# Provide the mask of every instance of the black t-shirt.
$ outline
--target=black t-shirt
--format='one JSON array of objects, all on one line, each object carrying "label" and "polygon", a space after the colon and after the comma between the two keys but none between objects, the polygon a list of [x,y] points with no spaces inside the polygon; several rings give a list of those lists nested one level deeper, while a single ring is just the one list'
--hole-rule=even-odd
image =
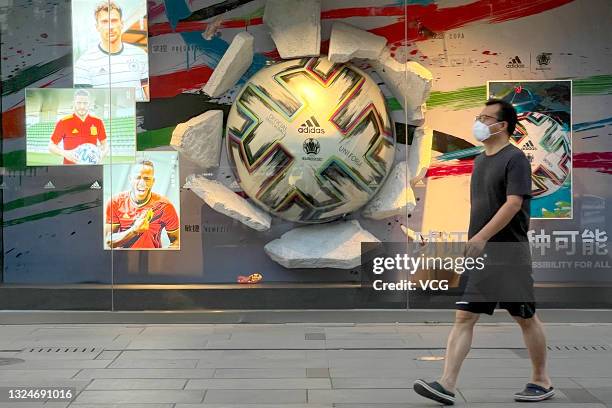
[{"label": "black t-shirt", "polygon": [[507,195],[517,195],[523,197],[522,208],[503,229],[491,238],[488,242],[528,242],[527,232],[529,228],[531,192],[532,185],[530,164],[524,153],[518,148],[510,144],[489,157],[483,152],[475,158],[473,172],[471,178],[470,194],[471,208],[468,238],[472,238],[487,224],[506,201]]}]

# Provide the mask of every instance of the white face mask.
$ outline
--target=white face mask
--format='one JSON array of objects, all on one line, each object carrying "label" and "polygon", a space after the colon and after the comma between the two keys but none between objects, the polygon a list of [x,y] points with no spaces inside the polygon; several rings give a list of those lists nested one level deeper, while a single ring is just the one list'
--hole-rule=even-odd
[{"label": "white face mask", "polygon": [[491,136],[501,132],[501,131],[496,132],[491,134],[489,127],[496,124],[502,122],[497,122],[491,125],[487,125],[476,119],[473,126],[473,134],[477,141],[483,142],[491,137]]}]

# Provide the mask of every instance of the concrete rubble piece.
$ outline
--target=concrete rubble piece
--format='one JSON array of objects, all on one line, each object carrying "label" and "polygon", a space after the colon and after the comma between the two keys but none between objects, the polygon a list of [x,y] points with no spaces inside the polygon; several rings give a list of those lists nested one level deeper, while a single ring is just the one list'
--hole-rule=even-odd
[{"label": "concrete rubble piece", "polygon": [[300,227],[288,231],[279,238],[268,243],[264,248],[266,253],[276,262],[287,268],[330,268],[351,269],[361,265],[361,242],[381,243],[376,237],[362,228],[357,220],[339,221],[330,223]]},{"label": "concrete rubble piece", "polygon": [[416,200],[410,183],[411,175],[406,161],[397,163],[380,190],[372,200],[367,204],[361,214],[367,218],[378,220],[394,216],[404,216],[416,207]]},{"label": "concrete rubble piece", "polygon": [[214,210],[237,220],[251,228],[260,231],[265,231],[269,230],[271,223],[271,216],[242,197],[220,183],[214,180],[210,180],[202,176],[196,175],[189,175],[184,188],[190,189]]},{"label": "concrete rubble piece", "polygon": [[235,37],[216,67],[209,79],[202,89],[204,93],[214,98],[221,96],[236,84],[248,69],[252,63],[254,54],[254,37],[247,32],[240,32]]},{"label": "concrete rubble piece", "polygon": [[219,110],[209,110],[193,118],[188,121],[177,125],[172,134],[170,145],[191,161],[205,169],[210,170],[219,166],[220,157],[222,146],[223,124],[223,111]]},{"label": "concrete rubble piece", "polygon": [[264,11],[263,21],[268,27],[281,58],[288,59],[310,56],[316,56],[320,55],[321,31],[320,21],[321,9],[320,0],[267,0]]},{"label": "concrete rubble piece", "polygon": [[405,111],[406,112],[408,124],[420,126],[424,123],[424,117],[425,103],[431,91],[433,77],[430,71],[415,61],[408,61],[405,63],[401,63],[394,58],[386,48],[377,60],[371,60],[372,65]]},{"label": "concrete rubble piece", "polygon": [[378,59],[386,45],[386,38],[341,22],[337,22],[333,24],[330,40],[328,57],[330,61],[337,63],[344,63],[354,58]]}]

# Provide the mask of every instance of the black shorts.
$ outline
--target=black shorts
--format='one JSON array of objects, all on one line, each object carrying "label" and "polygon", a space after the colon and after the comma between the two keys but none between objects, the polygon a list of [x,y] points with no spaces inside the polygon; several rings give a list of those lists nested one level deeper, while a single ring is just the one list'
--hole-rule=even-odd
[{"label": "black shorts", "polygon": [[512,316],[524,318],[531,318],[534,316],[536,309],[536,302],[474,302],[460,301],[456,303],[456,309],[478,314],[485,313],[489,315],[492,315],[497,305],[501,308],[507,310]]}]

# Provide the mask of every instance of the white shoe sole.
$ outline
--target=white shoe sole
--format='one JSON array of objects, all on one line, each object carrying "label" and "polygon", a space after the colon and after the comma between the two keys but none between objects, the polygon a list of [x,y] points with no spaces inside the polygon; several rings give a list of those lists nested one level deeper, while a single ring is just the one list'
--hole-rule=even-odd
[{"label": "white shoe sole", "polygon": [[515,401],[524,402],[536,402],[545,400],[551,398],[555,393],[556,392],[553,390],[541,395],[534,396],[514,395]]},{"label": "white shoe sole", "polygon": [[[438,399],[431,398],[440,403],[445,403],[449,405],[453,405],[456,400],[455,398],[446,394],[440,392],[430,386],[425,382],[421,380],[416,380],[414,384],[420,386],[428,392],[433,396],[440,398]],[[418,394],[427,398],[430,396]]]}]

